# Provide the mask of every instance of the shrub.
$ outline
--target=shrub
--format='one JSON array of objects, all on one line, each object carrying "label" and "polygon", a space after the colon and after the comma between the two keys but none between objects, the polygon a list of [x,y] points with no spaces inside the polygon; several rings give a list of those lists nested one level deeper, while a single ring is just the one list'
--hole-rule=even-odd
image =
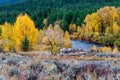
[{"label": "shrub", "polygon": [[114,46],[116,46],[120,47],[120,41],[118,40],[114,42]]},{"label": "shrub", "polygon": [[112,52],[112,51],[111,47],[109,47],[105,46],[101,48],[101,52]]},{"label": "shrub", "polygon": [[119,52],[118,47],[114,47],[113,51],[111,52],[115,53],[118,53]]},{"label": "shrub", "polygon": [[12,68],[8,70],[9,77],[10,76],[12,77],[16,75],[17,77],[20,73],[20,70],[18,69],[19,68],[13,67]]},{"label": "shrub", "polygon": [[53,54],[59,53],[60,49],[59,47],[54,46],[52,50]]},{"label": "shrub", "polygon": [[95,45],[90,49],[93,51],[97,52],[98,50],[98,49]]},{"label": "shrub", "polygon": [[115,41],[114,35],[112,34],[107,35],[103,36],[102,41],[104,45],[106,45],[113,46]]}]

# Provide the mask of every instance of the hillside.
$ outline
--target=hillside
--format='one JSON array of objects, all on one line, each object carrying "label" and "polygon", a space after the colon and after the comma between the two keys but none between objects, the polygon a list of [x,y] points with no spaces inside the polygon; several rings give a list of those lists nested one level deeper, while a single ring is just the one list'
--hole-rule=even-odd
[{"label": "hillside", "polygon": [[[83,24],[84,19],[87,14],[90,14],[96,11],[101,7],[103,7],[107,5],[110,6],[118,6],[120,5],[120,1],[118,0],[58,0],[40,0],[25,0],[21,2],[16,4],[10,5],[11,4],[0,6],[0,24],[2,24],[6,21],[12,23],[14,23],[15,20],[17,15],[19,15],[21,13],[26,13],[35,21],[36,27],[41,28],[43,28],[43,23],[42,25],[43,19],[47,18],[49,23],[53,23],[57,20],[61,20],[61,26],[63,30],[68,30],[68,25],[71,23],[76,23],[77,25],[81,25],[82,22]],[[9,1],[7,0],[4,0],[4,2],[7,1]],[[13,0],[9,0],[10,1],[13,1]],[[1,0],[1,4],[2,2],[2,0]]]},{"label": "hillside", "polygon": [[0,5],[13,4],[17,3],[18,2],[23,1],[21,0],[0,0]]},{"label": "hillside", "polygon": [[120,80],[120,0],[0,0],[0,80]]}]

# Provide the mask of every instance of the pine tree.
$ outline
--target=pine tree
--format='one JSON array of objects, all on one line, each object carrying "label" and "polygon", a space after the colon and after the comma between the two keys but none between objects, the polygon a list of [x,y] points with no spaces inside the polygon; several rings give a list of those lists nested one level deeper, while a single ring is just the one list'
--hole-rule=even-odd
[{"label": "pine tree", "polygon": [[22,42],[22,47],[23,51],[28,51],[29,49],[29,41],[27,37],[25,36],[24,40]]}]

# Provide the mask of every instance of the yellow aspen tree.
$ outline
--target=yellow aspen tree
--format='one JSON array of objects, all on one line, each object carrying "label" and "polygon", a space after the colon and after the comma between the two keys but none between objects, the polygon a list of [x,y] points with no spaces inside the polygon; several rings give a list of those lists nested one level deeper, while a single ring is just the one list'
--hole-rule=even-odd
[{"label": "yellow aspen tree", "polygon": [[70,39],[70,36],[68,31],[65,31],[64,37],[67,39]]},{"label": "yellow aspen tree", "polygon": [[14,38],[13,35],[13,28],[11,24],[6,22],[4,22],[6,23],[2,25],[1,30],[2,30],[1,37],[2,42],[3,46],[3,50],[5,51],[9,51],[14,49],[15,45],[15,41],[12,39]]},{"label": "yellow aspen tree", "polygon": [[69,48],[71,47],[71,43],[70,38],[68,31],[65,31],[63,43],[64,43],[64,47]]},{"label": "yellow aspen tree", "polygon": [[120,32],[120,27],[116,24],[118,23],[114,23],[112,28],[113,32],[113,33],[116,37],[119,36]]},{"label": "yellow aspen tree", "polygon": [[5,22],[5,24],[3,24],[1,28],[2,30],[2,35],[1,33],[2,39],[11,39],[13,37],[11,37],[13,32],[12,29],[12,25],[9,23]]},{"label": "yellow aspen tree", "polygon": [[76,24],[70,24],[69,29],[71,31],[76,31]]},{"label": "yellow aspen tree", "polygon": [[34,20],[31,20],[29,16],[26,14],[24,15],[19,15],[17,18],[15,23],[14,24],[14,32],[16,43],[16,49],[17,51],[21,51],[22,50],[21,45],[22,47],[22,42],[26,36],[28,38],[30,46],[29,45],[30,51],[34,45],[38,42],[38,31],[35,27],[35,25],[33,21]]},{"label": "yellow aspen tree", "polygon": [[118,15],[116,11],[115,7],[113,7],[105,6],[105,7],[100,9],[100,10],[97,11],[97,14],[101,17],[101,21],[99,22],[102,24],[101,28],[102,26],[102,30],[103,32],[106,27],[112,27],[114,22],[116,19],[116,18]]},{"label": "yellow aspen tree", "polygon": [[56,53],[56,49],[59,50],[60,48],[61,47],[62,47],[63,33],[63,32],[59,25],[57,24],[56,23],[53,29],[52,25],[48,25],[50,26],[45,30],[45,36],[47,37],[49,45],[51,46],[51,52],[52,54],[55,50]]},{"label": "yellow aspen tree", "polygon": [[82,30],[80,26],[78,26],[77,29],[77,33],[80,33],[81,31]]},{"label": "yellow aspen tree", "polygon": [[99,15],[98,15],[95,13],[94,13],[90,15],[87,15],[84,21],[85,21],[86,25],[86,27],[89,27],[85,29],[89,29],[86,31],[93,32],[100,32],[101,28],[100,27],[101,23],[100,25],[100,19]]}]

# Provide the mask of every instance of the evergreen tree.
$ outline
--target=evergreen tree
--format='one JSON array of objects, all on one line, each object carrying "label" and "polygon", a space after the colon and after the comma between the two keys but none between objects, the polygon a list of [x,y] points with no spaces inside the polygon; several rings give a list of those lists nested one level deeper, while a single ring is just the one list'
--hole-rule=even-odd
[{"label": "evergreen tree", "polygon": [[29,41],[27,37],[25,36],[24,40],[22,42],[22,47],[23,51],[28,51],[29,49]]}]

